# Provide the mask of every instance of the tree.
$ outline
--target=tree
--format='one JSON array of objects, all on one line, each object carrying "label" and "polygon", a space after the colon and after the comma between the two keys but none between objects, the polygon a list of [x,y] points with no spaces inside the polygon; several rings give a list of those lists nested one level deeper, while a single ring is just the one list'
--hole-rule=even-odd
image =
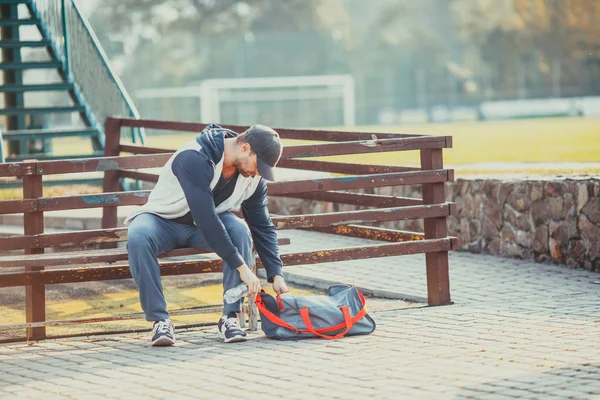
[{"label": "tree", "polygon": [[[253,60],[245,60],[247,48],[256,47],[262,59],[255,60],[264,64],[264,73],[269,74],[277,66],[286,65],[285,55],[275,49],[262,49],[257,41],[275,33],[281,35],[291,32],[311,32],[331,38],[333,31],[340,30],[340,18],[331,18],[341,9],[342,0],[330,0],[326,2],[315,0],[251,0],[245,1],[223,0],[105,0],[99,3],[89,19],[105,47],[117,51],[108,54],[111,59],[121,57],[125,66],[122,77],[129,88],[176,85],[209,77],[245,75],[240,66]],[[309,73],[318,68],[308,53],[304,58],[299,53],[295,65],[288,62],[287,70],[293,72],[296,67],[298,74]],[[111,42],[121,42],[122,46],[110,46]],[[265,60],[272,60],[268,65]],[[116,53],[121,48],[121,54]]]},{"label": "tree", "polygon": [[516,79],[519,73],[523,74],[522,81],[527,86],[538,86],[541,90],[538,95],[551,95],[549,91],[543,92],[543,87],[550,87],[558,77],[563,85],[573,90],[562,95],[579,95],[584,79],[593,82],[593,77],[582,74],[589,58],[593,53],[589,49],[600,49],[600,29],[596,20],[600,14],[600,2],[592,0],[518,0],[498,2],[493,0],[454,0],[452,8],[464,46],[478,51],[483,61],[492,73],[497,88],[517,87]]}]

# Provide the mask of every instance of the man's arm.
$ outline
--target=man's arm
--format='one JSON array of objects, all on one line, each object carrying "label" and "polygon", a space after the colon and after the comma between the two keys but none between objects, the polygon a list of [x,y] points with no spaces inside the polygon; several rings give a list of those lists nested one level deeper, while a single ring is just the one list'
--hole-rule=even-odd
[{"label": "man's arm", "polygon": [[208,157],[200,152],[193,150],[187,150],[182,152],[173,160],[172,171],[177,178],[183,190],[194,221],[213,251],[232,268],[237,268],[245,264],[243,258],[233,244],[223,224],[216,213],[210,185],[214,175],[214,169]]},{"label": "man's arm", "polygon": [[282,276],[282,270],[283,264],[279,255],[278,241],[275,228],[269,216],[267,205],[267,187],[265,182],[262,178],[254,194],[242,203],[242,211],[250,229],[256,250],[266,269],[268,281],[273,282],[274,277],[278,275]]}]

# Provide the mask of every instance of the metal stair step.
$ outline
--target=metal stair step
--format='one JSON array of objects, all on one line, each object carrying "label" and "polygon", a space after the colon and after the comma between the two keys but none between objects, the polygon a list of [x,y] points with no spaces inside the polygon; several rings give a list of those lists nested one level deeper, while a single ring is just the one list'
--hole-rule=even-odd
[{"label": "metal stair step", "polygon": [[59,83],[41,84],[35,84],[17,85],[13,84],[9,85],[0,85],[0,92],[14,92],[37,91],[49,91],[70,90],[74,88],[74,85],[70,83],[58,82]]},{"label": "metal stair step", "polygon": [[61,68],[62,64],[58,61],[44,61],[42,62],[32,62],[10,63],[0,63],[0,70],[13,70],[34,69],[50,69],[57,68],[55,69]]},{"label": "metal stair step", "polygon": [[66,128],[64,129],[56,128],[54,129],[37,129],[15,130],[2,132],[3,138],[6,140],[17,140],[24,139],[28,140],[51,137],[53,138],[62,137],[85,136],[94,136],[100,133],[98,130],[93,128]]},{"label": "metal stair step", "polygon": [[0,48],[9,48],[32,47],[49,47],[52,43],[48,40],[26,41],[16,40],[0,40]]},{"label": "metal stair step", "polygon": [[0,26],[17,26],[32,25],[36,25],[40,23],[40,20],[36,18],[29,18],[27,19],[0,19]]},{"label": "metal stair step", "polygon": [[33,1],[31,0],[0,0],[0,5],[6,5],[23,4],[29,4]]},{"label": "metal stair step", "polygon": [[92,152],[94,153],[71,155],[46,155],[42,153],[38,154],[27,154],[14,156],[6,158],[6,162],[10,162],[21,161],[31,159],[42,161],[63,160],[70,160],[82,158],[91,158],[104,157],[104,152]]},{"label": "metal stair step", "polygon": [[17,115],[53,113],[61,113],[84,112],[86,107],[82,106],[64,106],[62,107],[47,107],[25,108],[8,108],[0,109],[0,115]]}]

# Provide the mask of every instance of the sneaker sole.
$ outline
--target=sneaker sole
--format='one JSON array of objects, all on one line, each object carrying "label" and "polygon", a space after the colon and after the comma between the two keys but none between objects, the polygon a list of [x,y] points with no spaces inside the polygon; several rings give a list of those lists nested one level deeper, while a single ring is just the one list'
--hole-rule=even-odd
[{"label": "sneaker sole", "polygon": [[227,343],[242,342],[247,341],[247,337],[237,336],[236,337],[228,338],[224,338],[224,342]]},{"label": "sneaker sole", "polygon": [[152,342],[152,346],[158,346],[156,347],[165,346],[170,346],[174,345],[174,340],[171,339],[167,337],[161,337]]}]

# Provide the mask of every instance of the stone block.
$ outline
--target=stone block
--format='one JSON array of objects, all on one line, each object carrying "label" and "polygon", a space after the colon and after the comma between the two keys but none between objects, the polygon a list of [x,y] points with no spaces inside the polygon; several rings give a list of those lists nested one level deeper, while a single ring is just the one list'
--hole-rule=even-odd
[{"label": "stone block", "polygon": [[532,248],[536,253],[541,254],[548,254],[548,227],[544,225],[545,226],[538,226],[535,231],[534,237],[533,239]]},{"label": "stone block", "polygon": [[569,244],[569,253],[573,259],[582,265],[585,260],[586,250],[584,242],[581,240],[575,239],[577,240],[571,240]]},{"label": "stone block", "polygon": [[531,200],[530,196],[529,189],[527,182],[519,182],[515,183],[513,189],[508,196],[507,201],[514,209],[518,211],[523,212],[529,209],[531,205]]},{"label": "stone block", "polygon": [[554,261],[561,264],[564,263],[564,256],[563,252],[561,248],[561,243],[557,240],[556,239],[550,238],[548,242],[548,243],[550,254],[553,260]]},{"label": "stone block", "polygon": [[590,221],[597,225],[600,225],[600,197],[594,197],[589,200],[586,206],[583,207],[581,211]]},{"label": "stone block", "polygon": [[588,185],[585,183],[579,183],[577,186],[577,212],[579,213],[583,207],[587,204],[589,197]]},{"label": "stone block", "polygon": [[502,211],[498,204],[493,201],[487,197],[482,197],[482,207],[483,207],[482,211],[484,216],[488,217],[491,222],[499,229],[502,225]]},{"label": "stone block", "polygon": [[482,225],[480,221],[476,219],[471,219],[469,222],[468,233],[469,231],[469,241],[472,242],[480,238],[481,234],[481,225]]},{"label": "stone block", "polygon": [[531,206],[531,213],[534,226],[547,225],[550,215],[548,204],[544,201],[539,200],[532,203]]},{"label": "stone block", "polygon": [[488,253],[492,255],[499,255],[501,251],[501,239],[497,237],[489,242],[486,247]]},{"label": "stone block", "polygon": [[532,202],[534,202],[542,199],[544,194],[543,182],[532,182],[531,185],[531,189],[530,198]]},{"label": "stone block", "polygon": [[492,198],[496,195],[497,187],[497,181],[493,180],[487,180],[483,182],[482,192],[486,194],[487,197]]},{"label": "stone block", "polygon": [[[472,253],[481,253],[482,251],[482,241],[480,240],[476,240],[478,241],[471,242],[466,245],[466,250]],[[464,248],[464,243],[463,246]]]},{"label": "stone block", "polygon": [[518,230],[530,231],[532,229],[532,225],[529,217],[529,213],[525,213],[519,212],[512,208],[512,207],[507,205],[504,209],[504,224],[508,223]]},{"label": "stone block", "polygon": [[515,239],[516,243],[523,247],[527,249],[531,248],[533,240],[533,235],[530,231],[526,231],[518,230],[515,235]]},{"label": "stone block", "polygon": [[594,260],[600,256],[600,227],[588,219],[585,215],[581,215],[579,219],[579,223],[578,225],[582,238],[588,249],[590,259]]},{"label": "stone block", "polygon": [[563,209],[562,216],[564,219],[576,216],[577,212],[576,209],[576,205],[575,196],[571,193],[567,193],[563,199]]},{"label": "stone block", "polygon": [[567,230],[564,224],[551,221],[549,225],[549,234],[551,238],[561,243],[563,246],[567,244],[569,239],[568,235]]},{"label": "stone block", "polygon": [[482,217],[481,221],[482,233],[482,237],[487,240],[490,241],[494,239],[498,239],[499,237],[499,231],[495,224],[490,221],[487,217]]},{"label": "stone block", "polygon": [[[451,216],[447,218],[447,222],[448,232],[450,235],[457,236],[462,232],[462,220],[454,216]],[[466,224],[466,220],[465,218],[465,222]]]},{"label": "stone block", "polygon": [[515,241],[515,233],[513,229],[513,228],[508,225],[505,225],[502,229],[500,233],[500,236],[503,242],[507,242],[514,243]]},{"label": "stone block", "polygon": [[562,182],[553,181],[551,182],[547,182],[544,187],[544,192],[547,197],[561,197],[565,194],[566,190],[566,185]]},{"label": "stone block", "polygon": [[481,192],[483,185],[483,183],[486,181],[480,180],[472,180],[470,187],[472,196],[473,195],[475,195]]},{"label": "stone block", "polygon": [[472,194],[473,202],[473,210],[474,216],[480,216],[482,213],[482,203],[484,196],[484,195],[478,193],[473,195]]},{"label": "stone block", "polygon": [[497,198],[495,198],[495,199],[502,208],[505,204],[509,195],[513,188],[513,183],[511,182],[502,182],[498,187]]},{"label": "stone block", "polygon": [[549,212],[551,218],[556,221],[560,221],[562,219],[563,213],[563,206],[564,206],[562,197],[550,197],[548,198],[547,199]]},{"label": "stone block", "polygon": [[500,255],[508,257],[514,257],[523,258],[523,255],[522,248],[519,246],[513,241],[508,241],[502,240],[501,244],[501,248]]},{"label": "stone block", "polygon": [[578,268],[581,266],[579,262],[578,262],[574,259],[570,257],[568,257],[566,263],[569,268],[573,268],[574,269]]}]

